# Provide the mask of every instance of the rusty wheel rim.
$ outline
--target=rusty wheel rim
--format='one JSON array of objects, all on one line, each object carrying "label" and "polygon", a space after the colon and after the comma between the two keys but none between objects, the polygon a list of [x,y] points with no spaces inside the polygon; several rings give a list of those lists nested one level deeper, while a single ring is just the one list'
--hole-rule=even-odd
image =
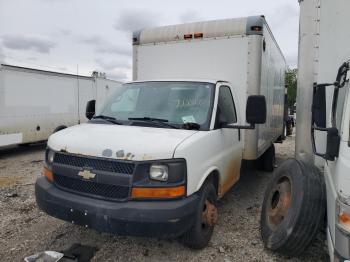
[{"label": "rusty wheel rim", "polygon": [[291,180],[287,177],[282,177],[278,182],[272,191],[269,201],[268,206],[267,214],[268,218],[268,222],[271,228],[274,230],[281,224],[287,215],[291,204],[292,196],[291,192],[292,192]]},{"label": "rusty wheel rim", "polygon": [[215,205],[211,203],[207,198],[203,206],[202,217],[202,228],[204,229],[209,227],[213,227],[216,224],[218,215],[217,213],[217,209]]}]

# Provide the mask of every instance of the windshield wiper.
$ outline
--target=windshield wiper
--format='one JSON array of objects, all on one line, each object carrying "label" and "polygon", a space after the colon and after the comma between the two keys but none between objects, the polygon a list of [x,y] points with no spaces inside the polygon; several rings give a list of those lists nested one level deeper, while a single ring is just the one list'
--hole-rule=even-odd
[{"label": "windshield wiper", "polygon": [[102,115],[98,115],[96,116],[95,116],[91,119],[102,119],[107,121],[108,122],[119,125],[121,125],[123,124],[116,119],[116,118],[108,116]]},{"label": "windshield wiper", "polygon": [[155,123],[155,124],[164,126],[169,127],[175,129],[179,129],[179,127],[172,125],[168,123],[166,123],[170,121],[166,119],[155,118],[147,117],[132,117],[127,119],[133,121],[133,120],[137,121],[150,122]]}]

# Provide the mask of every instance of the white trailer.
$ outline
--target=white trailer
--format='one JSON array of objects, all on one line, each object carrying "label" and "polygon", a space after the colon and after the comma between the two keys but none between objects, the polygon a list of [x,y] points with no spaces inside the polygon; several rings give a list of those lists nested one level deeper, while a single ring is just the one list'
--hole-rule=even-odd
[{"label": "white trailer", "polygon": [[92,77],[60,73],[2,64],[0,67],[0,147],[18,144],[26,144],[46,140],[51,134],[67,127],[86,122],[88,120],[85,116],[86,105],[89,100],[96,100],[97,109],[118,87],[122,86],[120,82],[109,80],[104,77],[99,77],[97,73]]},{"label": "white trailer", "polygon": [[185,244],[193,248],[204,248],[210,240],[217,217],[217,199],[222,197],[239,180],[242,160],[261,160],[266,171],[273,171],[275,155],[273,144],[283,132],[284,86],[285,60],[264,18],[260,16],[177,25],[143,30],[133,35],[134,81],[123,85],[110,99],[86,124],[66,129],[49,137],[43,176],[36,181],[36,198],[39,207],[52,216],[88,227],[119,234],[168,237],[183,236]]},{"label": "white trailer", "polygon": [[[350,259],[350,146],[349,138],[350,124],[349,70],[350,52],[350,35],[347,28],[349,19],[350,1],[344,0],[302,0],[300,4],[300,24],[297,107],[296,142],[295,160],[290,160],[285,163],[277,170],[266,192],[261,220],[261,228],[263,239],[267,248],[292,256],[298,255],[305,250],[312,241],[321,226],[326,226],[328,247],[331,261],[344,261]],[[323,224],[325,213],[327,218],[327,224]]]}]

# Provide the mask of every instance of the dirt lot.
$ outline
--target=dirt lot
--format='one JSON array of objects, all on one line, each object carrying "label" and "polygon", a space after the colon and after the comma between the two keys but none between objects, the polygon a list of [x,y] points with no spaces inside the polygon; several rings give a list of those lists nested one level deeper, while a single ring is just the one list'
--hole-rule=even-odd
[{"label": "dirt lot", "polygon": [[[76,243],[97,247],[98,251],[92,261],[238,261],[327,261],[328,257],[325,245],[325,236],[321,233],[311,247],[302,257],[291,259],[274,254],[265,250],[261,241],[259,229],[260,210],[262,202],[262,195],[271,174],[254,171],[249,171],[243,174],[240,181],[219,203],[219,219],[210,244],[207,248],[201,251],[194,251],[184,247],[176,240],[165,240],[129,237],[122,237],[98,232],[58,220],[48,216],[36,207],[34,192],[34,182],[40,174],[43,162],[45,145],[14,148],[0,151],[0,261],[23,261],[23,257],[45,250],[53,250],[60,251]],[[277,159],[278,163],[293,155],[294,145],[294,137],[290,137],[283,145],[276,145]]]}]

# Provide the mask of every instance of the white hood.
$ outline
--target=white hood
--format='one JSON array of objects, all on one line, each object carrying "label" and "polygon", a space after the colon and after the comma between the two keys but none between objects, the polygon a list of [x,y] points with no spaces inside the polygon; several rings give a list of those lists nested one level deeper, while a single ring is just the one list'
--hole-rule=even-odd
[{"label": "white hood", "polygon": [[98,124],[83,124],[68,128],[51,135],[48,141],[48,146],[55,151],[64,151],[75,154],[100,157],[108,157],[118,159],[126,159],[139,161],[143,160],[162,159],[168,159],[172,158],[176,147],[184,140],[197,132],[193,130],[171,129],[134,126]]}]

